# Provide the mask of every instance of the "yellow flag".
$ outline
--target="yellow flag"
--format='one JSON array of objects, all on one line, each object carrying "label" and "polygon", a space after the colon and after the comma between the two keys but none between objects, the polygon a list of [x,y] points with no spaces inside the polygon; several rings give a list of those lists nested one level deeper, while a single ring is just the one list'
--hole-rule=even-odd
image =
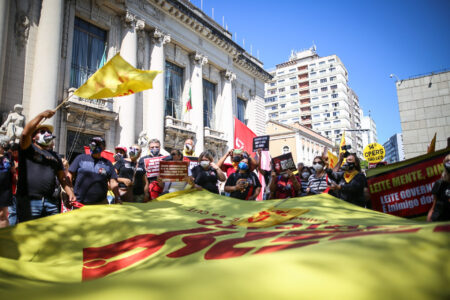
[{"label": "yellow flag", "polygon": [[[450,263],[448,259],[450,222],[430,223],[401,218],[362,208],[325,194],[283,200],[257,201],[243,201],[203,191],[164,194],[166,200],[147,203],[126,203],[122,205],[92,205],[70,212],[25,222],[13,227],[0,228],[0,294],[3,299],[162,299],[215,299],[423,299],[448,299]],[[279,215],[285,214],[289,219],[270,227],[235,226],[233,222],[275,207]],[[304,213],[290,218],[292,208]]]},{"label": "yellow flag", "polygon": [[342,146],[344,146],[346,144],[345,139],[345,131],[343,131],[340,143],[339,150],[339,155],[342,151]]},{"label": "yellow flag", "polygon": [[82,98],[91,99],[95,99],[117,97],[133,94],[153,87],[152,83],[157,74],[161,73],[163,71],[149,71],[136,69],[122,58],[119,52],[101,68],[94,73],[83,85],[74,92],[74,95]]},{"label": "yellow flag", "polygon": [[337,165],[338,159],[339,158],[335,155],[329,150],[328,151],[328,158],[329,168],[333,168]]},{"label": "yellow flag", "polygon": [[435,152],[436,137],[437,133],[436,132],[432,140],[431,141],[427,151],[427,154]]}]

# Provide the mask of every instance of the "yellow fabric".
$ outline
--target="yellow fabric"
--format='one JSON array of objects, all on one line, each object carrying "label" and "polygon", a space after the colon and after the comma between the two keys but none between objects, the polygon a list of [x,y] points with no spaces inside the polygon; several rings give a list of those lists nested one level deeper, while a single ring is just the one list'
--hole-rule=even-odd
[{"label": "yellow fabric", "polygon": [[435,133],[435,134],[431,141],[427,151],[427,154],[435,152],[436,138],[437,133]]},{"label": "yellow fabric", "polygon": [[344,171],[344,179],[346,183],[352,182],[351,181],[359,172],[357,170],[353,170],[350,172],[346,171],[345,173]]},{"label": "yellow fabric", "polygon": [[309,211],[308,209],[278,209],[274,207],[259,212],[247,218],[243,218],[237,221],[231,223],[231,224],[246,227],[254,227],[261,228],[270,227],[287,221],[295,217],[305,213]]},{"label": "yellow fabric", "polygon": [[122,58],[119,52],[101,68],[94,73],[83,85],[74,92],[75,95],[87,99],[95,99],[117,97],[133,94],[147,89],[151,89],[154,78],[163,71],[149,71],[136,69]]},{"label": "yellow fabric", "polygon": [[[448,298],[450,266],[449,255],[450,236],[449,232],[450,222],[438,223],[418,222],[360,208],[326,194],[283,200],[257,201],[242,201],[217,195],[204,191],[184,191],[165,195],[155,202],[88,206],[68,213],[42,218],[0,230],[0,293],[3,299],[209,299],[413,299]],[[274,206],[278,209],[309,209],[309,211],[280,224],[265,228],[250,228],[231,225],[236,220],[247,217]],[[99,270],[104,272],[102,276],[92,277]]]},{"label": "yellow fabric", "polygon": [[342,146],[344,146],[346,144],[345,139],[345,131],[343,131],[340,143],[339,150],[339,155],[342,151]]},{"label": "yellow fabric", "polygon": [[338,157],[332,153],[332,152],[328,150],[328,155],[327,153],[329,166],[330,168],[334,168],[337,165],[338,161]]}]

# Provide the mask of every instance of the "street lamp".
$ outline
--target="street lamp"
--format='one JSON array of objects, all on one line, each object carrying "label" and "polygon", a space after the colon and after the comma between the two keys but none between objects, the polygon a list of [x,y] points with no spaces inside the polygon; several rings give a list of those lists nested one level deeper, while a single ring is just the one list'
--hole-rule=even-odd
[{"label": "street lamp", "polygon": [[397,75],[393,74],[390,74],[390,78],[394,78],[394,76],[396,80],[396,84],[398,81],[398,84],[396,85],[400,86],[403,80],[400,80]]}]

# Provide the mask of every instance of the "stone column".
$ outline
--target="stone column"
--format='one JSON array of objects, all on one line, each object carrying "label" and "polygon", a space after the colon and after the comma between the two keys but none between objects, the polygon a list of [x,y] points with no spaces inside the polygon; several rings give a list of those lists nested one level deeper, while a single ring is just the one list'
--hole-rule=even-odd
[{"label": "stone column", "polygon": [[[57,98],[60,94],[58,90],[58,82],[60,78],[59,73],[61,57],[62,32],[64,0],[43,0],[42,2],[39,26],[37,32],[34,59],[34,63],[32,77],[30,106],[28,110],[28,119],[31,119],[39,113],[47,109],[54,109],[58,102]],[[56,116],[45,122],[55,126]]]},{"label": "stone column", "polygon": [[227,145],[228,149],[233,148],[234,144],[234,129],[233,106],[233,97],[232,82],[236,79],[236,75],[229,70],[225,70],[221,72],[223,82],[222,97],[222,109],[221,113],[223,126],[222,129],[224,131],[227,141]]},{"label": "stone column", "polygon": [[204,133],[203,110],[203,87],[202,70],[202,66],[208,62],[207,57],[197,52],[192,54],[191,55],[192,65],[191,84],[192,106],[191,114],[191,118],[194,129],[196,132],[196,143],[195,147],[197,155],[198,154],[204,151]]},{"label": "stone column", "polygon": [[[136,94],[121,97],[116,100],[119,105],[119,127],[120,125],[119,142],[122,145],[129,146],[135,143],[136,139],[135,125],[136,109],[136,104],[137,98]],[[120,53],[123,58],[134,67],[136,67],[137,61],[137,35],[136,31],[138,25],[140,30],[142,30],[144,25],[142,21],[136,21],[136,17],[127,11],[125,16],[123,18],[123,35]]]},{"label": "stone column", "polygon": [[[147,90],[144,94],[143,101],[146,102],[147,111],[144,115],[144,130],[146,131],[149,138],[157,138],[161,143],[161,148],[164,148],[164,133],[165,113],[164,109],[165,105],[164,92],[164,82],[165,74],[161,73],[156,76],[153,82],[153,89]],[[169,43],[171,39],[170,35],[165,34],[156,28],[153,33],[152,40],[150,60],[150,70],[154,70],[165,71],[165,67],[164,44]]]},{"label": "stone column", "polygon": [[8,25],[7,27],[8,21],[8,14],[10,6],[9,3],[11,2],[8,0],[4,0],[6,1],[0,1],[0,104],[2,103],[1,94],[2,96],[3,78],[5,73],[4,69],[5,57],[7,46],[7,41]]}]

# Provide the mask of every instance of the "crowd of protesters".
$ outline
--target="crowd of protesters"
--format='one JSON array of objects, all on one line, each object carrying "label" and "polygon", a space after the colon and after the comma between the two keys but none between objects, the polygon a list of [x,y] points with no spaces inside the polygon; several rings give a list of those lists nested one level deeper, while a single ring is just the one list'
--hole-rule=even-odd
[{"label": "crowd of protesters", "polygon": [[[329,168],[327,156],[316,156],[308,167],[304,162],[297,163],[297,169],[280,171],[279,166],[271,166],[271,170],[262,170],[261,165],[261,150],[254,156],[240,149],[231,149],[215,163],[213,151],[205,150],[196,158],[194,139],[187,139],[182,149],[172,149],[169,156],[163,157],[160,140],[150,139],[148,146],[149,154],[141,157],[142,149],[137,145],[115,147],[114,163],[103,157],[102,153],[105,149],[105,140],[100,137],[93,137],[88,146],[90,154],[80,154],[70,164],[53,151],[55,137],[51,125],[41,124],[43,120],[51,118],[55,111],[46,110],[27,123],[22,133],[19,144],[10,145],[0,140],[0,228],[22,222],[59,213],[62,207],[69,208],[100,204],[120,204],[124,202],[149,202],[164,194],[189,189],[203,189],[216,194],[221,194],[243,200],[257,200],[282,199],[327,193],[353,204],[370,209],[366,178],[361,169],[360,162],[356,154],[342,151],[335,167]],[[428,221],[449,220],[450,154],[444,160],[444,172],[441,179],[433,186],[434,201],[428,216]],[[159,157],[164,161],[196,161],[196,164],[181,181],[165,181],[148,169],[148,161]]]}]

